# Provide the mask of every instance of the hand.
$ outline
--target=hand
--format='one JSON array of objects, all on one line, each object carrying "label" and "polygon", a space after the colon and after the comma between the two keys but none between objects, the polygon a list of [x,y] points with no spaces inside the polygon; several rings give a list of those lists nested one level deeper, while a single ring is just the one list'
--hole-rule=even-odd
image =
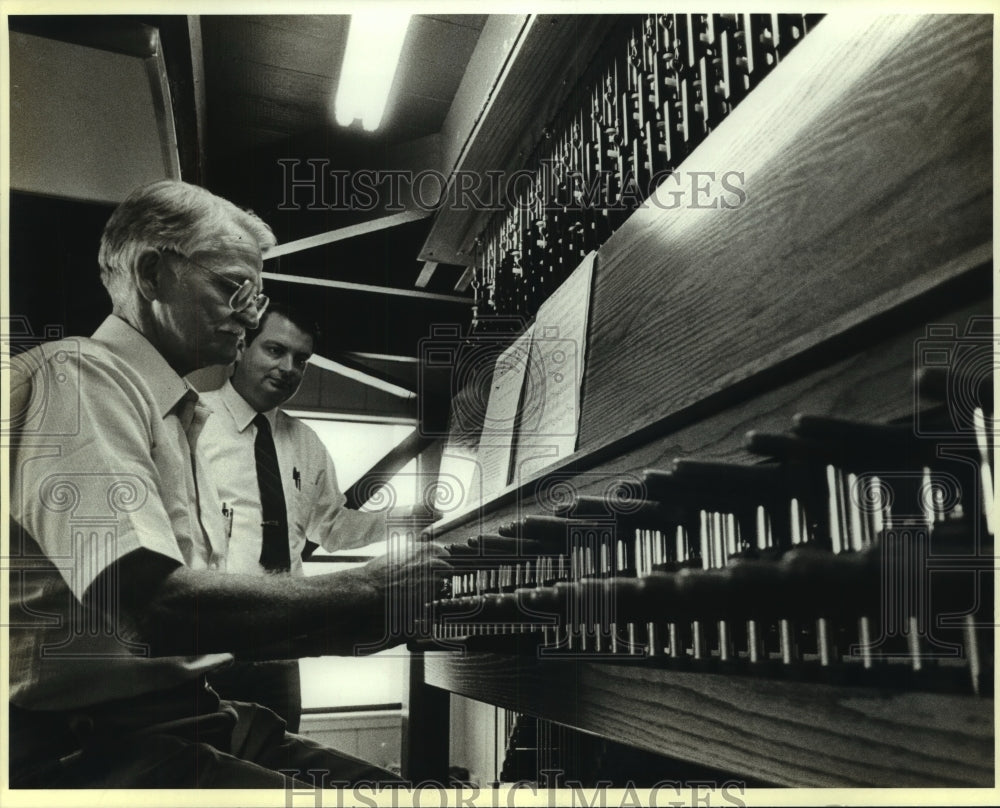
[{"label": "hand", "polygon": [[392,547],[389,552],[374,559],[359,570],[368,586],[374,590],[382,605],[379,614],[383,622],[382,631],[384,639],[397,642],[413,637],[426,636],[428,630],[426,605],[440,596],[452,569],[446,560],[448,553],[443,547],[432,543],[408,543]]},{"label": "hand", "polygon": [[389,596],[393,589],[411,589],[425,587],[432,583],[445,580],[452,569],[446,560],[449,554],[447,550],[439,545],[429,542],[414,543],[408,541],[400,546],[391,546],[385,554],[376,557],[360,569],[369,585],[382,594]]}]

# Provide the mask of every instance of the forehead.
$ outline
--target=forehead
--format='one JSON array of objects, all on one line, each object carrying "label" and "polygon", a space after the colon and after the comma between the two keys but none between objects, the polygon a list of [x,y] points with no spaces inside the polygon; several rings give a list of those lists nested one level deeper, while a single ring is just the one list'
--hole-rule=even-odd
[{"label": "forehead", "polygon": [[206,235],[202,241],[198,252],[203,253],[221,263],[238,264],[243,264],[256,271],[260,271],[263,264],[261,251],[257,242],[253,235],[233,224],[228,224]]},{"label": "forehead", "polygon": [[254,343],[278,342],[294,351],[311,354],[314,346],[312,337],[278,311],[268,314]]}]

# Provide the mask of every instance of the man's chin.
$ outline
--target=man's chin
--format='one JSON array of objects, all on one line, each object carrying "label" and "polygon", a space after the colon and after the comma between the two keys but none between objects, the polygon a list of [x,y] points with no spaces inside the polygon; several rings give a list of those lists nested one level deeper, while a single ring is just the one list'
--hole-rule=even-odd
[{"label": "man's chin", "polygon": [[276,407],[286,402],[291,396],[285,393],[278,394],[274,392],[270,392],[261,398],[267,403],[269,409]]},{"label": "man's chin", "polygon": [[237,360],[238,354],[235,348],[221,347],[219,349],[211,352],[206,351],[202,353],[200,367],[205,368],[217,366],[230,366]]},{"label": "man's chin", "polygon": [[218,359],[212,364],[223,365],[230,365],[238,359],[238,352],[234,346],[231,350],[227,349],[224,349],[218,352],[219,354]]}]

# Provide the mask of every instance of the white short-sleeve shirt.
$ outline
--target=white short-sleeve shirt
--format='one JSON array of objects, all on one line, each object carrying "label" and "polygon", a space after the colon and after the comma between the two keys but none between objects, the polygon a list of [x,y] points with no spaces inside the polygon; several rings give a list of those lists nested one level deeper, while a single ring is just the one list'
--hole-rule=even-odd
[{"label": "white short-sleeve shirt", "polygon": [[[30,379],[31,391],[14,436],[17,446],[11,457],[10,512],[13,520],[10,553],[10,699],[22,708],[68,709],[172,687],[230,662],[231,654],[152,658],[147,648],[124,635],[119,626],[82,605],[83,596],[99,574],[124,555],[143,547],[195,569],[214,568],[213,559],[225,552],[225,534],[213,490],[198,490],[192,452],[179,415],[185,400],[196,397],[190,387],[141,334],[117,316],[109,316],[91,338],[72,338],[44,344],[11,358],[13,385]],[[105,603],[113,602],[114,592],[102,593]]]},{"label": "white short-sleeve shirt", "polygon": [[[338,485],[334,464],[327,449],[309,426],[277,409],[263,413],[270,423],[280,469],[288,519],[291,574],[302,574],[301,553],[308,538],[330,552],[359,547],[386,539],[386,514],[363,512],[346,508],[346,500]],[[254,448],[257,429],[252,422],[257,413],[228,380],[219,390],[203,393],[200,399],[214,411],[202,431],[199,447],[204,453],[226,515],[232,517],[226,564],[227,571],[247,574],[265,574],[259,562],[262,544],[261,511]]]}]

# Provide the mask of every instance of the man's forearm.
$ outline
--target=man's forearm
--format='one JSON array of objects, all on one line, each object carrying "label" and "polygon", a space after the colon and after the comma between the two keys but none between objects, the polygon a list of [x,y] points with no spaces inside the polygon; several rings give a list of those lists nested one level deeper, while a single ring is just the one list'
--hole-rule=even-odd
[{"label": "man's forearm", "polygon": [[382,626],[384,611],[384,594],[371,586],[363,573],[353,570],[305,578],[283,574],[266,576],[224,575],[178,567],[169,572],[131,613],[139,616],[131,622],[140,638],[149,644],[153,655],[180,655],[225,652],[248,658],[284,658],[325,653],[348,653],[354,644],[366,641]]}]

